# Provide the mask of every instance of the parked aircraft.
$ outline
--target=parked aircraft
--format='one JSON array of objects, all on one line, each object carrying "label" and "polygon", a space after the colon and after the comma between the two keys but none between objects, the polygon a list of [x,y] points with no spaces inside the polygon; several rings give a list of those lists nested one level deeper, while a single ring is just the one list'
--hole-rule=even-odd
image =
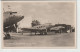
[{"label": "parked aircraft", "polygon": [[13,29],[12,28],[12,27],[16,27],[14,28],[17,29],[17,22],[21,21],[24,17],[24,16],[17,15],[16,16],[17,12],[7,11],[3,13],[3,28],[4,32],[8,32]]},{"label": "parked aircraft", "polygon": [[65,33],[73,31],[72,30],[72,29],[71,25],[61,24],[55,24],[54,27],[50,28],[50,31],[54,31],[56,33],[61,33],[65,32]]},{"label": "parked aircraft", "polygon": [[23,28],[20,30],[28,31],[32,32],[30,33],[35,32],[35,36],[37,32],[41,34],[41,35],[46,34],[47,34],[48,30],[48,28],[52,26],[51,24],[42,24],[44,25],[39,25],[29,28]]},{"label": "parked aircraft", "polygon": [[46,32],[50,32],[61,33],[67,33],[72,32],[73,29],[72,29],[71,25],[61,24],[49,25],[51,24],[46,24],[42,25],[38,25],[30,28],[22,28],[21,30],[27,31],[31,31],[32,32],[30,33],[35,32],[35,36],[38,31],[41,35],[46,34],[48,33]]}]

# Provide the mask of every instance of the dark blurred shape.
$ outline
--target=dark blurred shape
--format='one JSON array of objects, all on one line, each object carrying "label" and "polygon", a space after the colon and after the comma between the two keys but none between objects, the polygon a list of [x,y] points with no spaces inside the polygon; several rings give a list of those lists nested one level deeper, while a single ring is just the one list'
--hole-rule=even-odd
[{"label": "dark blurred shape", "polygon": [[41,25],[39,24],[41,23],[37,20],[33,20],[31,24],[33,28],[33,26]]},{"label": "dark blurred shape", "polygon": [[18,27],[17,22],[21,21],[24,17],[24,16],[17,15],[16,16],[17,12],[7,11],[3,13],[3,18],[4,16],[3,20],[4,18],[3,22],[4,20],[3,24],[4,28],[4,32],[11,31],[11,30],[16,31],[17,27]]},{"label": "dark blurred shape", "polygon": [[51,27],[50,31],[55,31],[57,33],[64,33],[72,32],[76,31],[72,29],[71,25],[61,24],[56,24],[52,27]]},{"label": "dark blurred shape", "polygon": [[7,33],[3,35],[5,35],[4,39],[10,39],[11,37],[9,33],[10,32],[5,32]]}]

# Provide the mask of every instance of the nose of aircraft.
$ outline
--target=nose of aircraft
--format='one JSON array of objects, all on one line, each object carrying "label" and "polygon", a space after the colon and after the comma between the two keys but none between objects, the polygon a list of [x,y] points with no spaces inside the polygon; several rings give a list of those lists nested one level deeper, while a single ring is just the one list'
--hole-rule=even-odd
[{"label": "nose of aircraft", "polygon": [[21,18],[21,21],[24,17],[23,15]]},{"label": "nose of aircraft", "polygon": [[24,17],[25,16],[20,17],[23,19]]},{"label": "nose of aircraft", "polygon": [[23,16],[19,17],[19,19],[18,17],[19,21],[23,19],[25,17]]}]

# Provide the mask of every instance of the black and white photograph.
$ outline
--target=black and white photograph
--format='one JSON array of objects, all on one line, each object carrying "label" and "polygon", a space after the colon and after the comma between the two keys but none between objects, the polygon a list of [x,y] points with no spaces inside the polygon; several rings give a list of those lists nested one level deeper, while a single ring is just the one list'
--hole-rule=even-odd
[{"label": "black and white photograph", "polygon": [[2,2],[2,17],[3,23],[2,23],[3,25],[2,30],[3,28],[2,41],[3,43],[2,44],[3,46],[1,47],[6,48],[76,48],[76,35],[77,37],[76,32],[76,2],[70,1],[71,2],[59,1],[51,1],[53,2],[49,1],[30,1],[20,2],[16,1],[18,2],[6,1],[8,2],[4,1],[6,2]]}]

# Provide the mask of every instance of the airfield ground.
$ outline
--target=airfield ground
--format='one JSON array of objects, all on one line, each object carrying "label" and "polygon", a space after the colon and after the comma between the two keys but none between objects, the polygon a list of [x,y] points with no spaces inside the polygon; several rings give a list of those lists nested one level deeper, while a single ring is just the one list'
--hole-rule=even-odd
[{"label": "airfield ground", "polygon": [[73,47],[75,44],[75,33],[74,32],[72,33],[63,33],[59,34],[59,33],[54,34],[56,33],[45,35],[31,35],[28,33],[24,33],[22,36],[22,33],[10,33],[11,35],[11,39],[2,40],[4,41],[4,46],[7,47]]}]

